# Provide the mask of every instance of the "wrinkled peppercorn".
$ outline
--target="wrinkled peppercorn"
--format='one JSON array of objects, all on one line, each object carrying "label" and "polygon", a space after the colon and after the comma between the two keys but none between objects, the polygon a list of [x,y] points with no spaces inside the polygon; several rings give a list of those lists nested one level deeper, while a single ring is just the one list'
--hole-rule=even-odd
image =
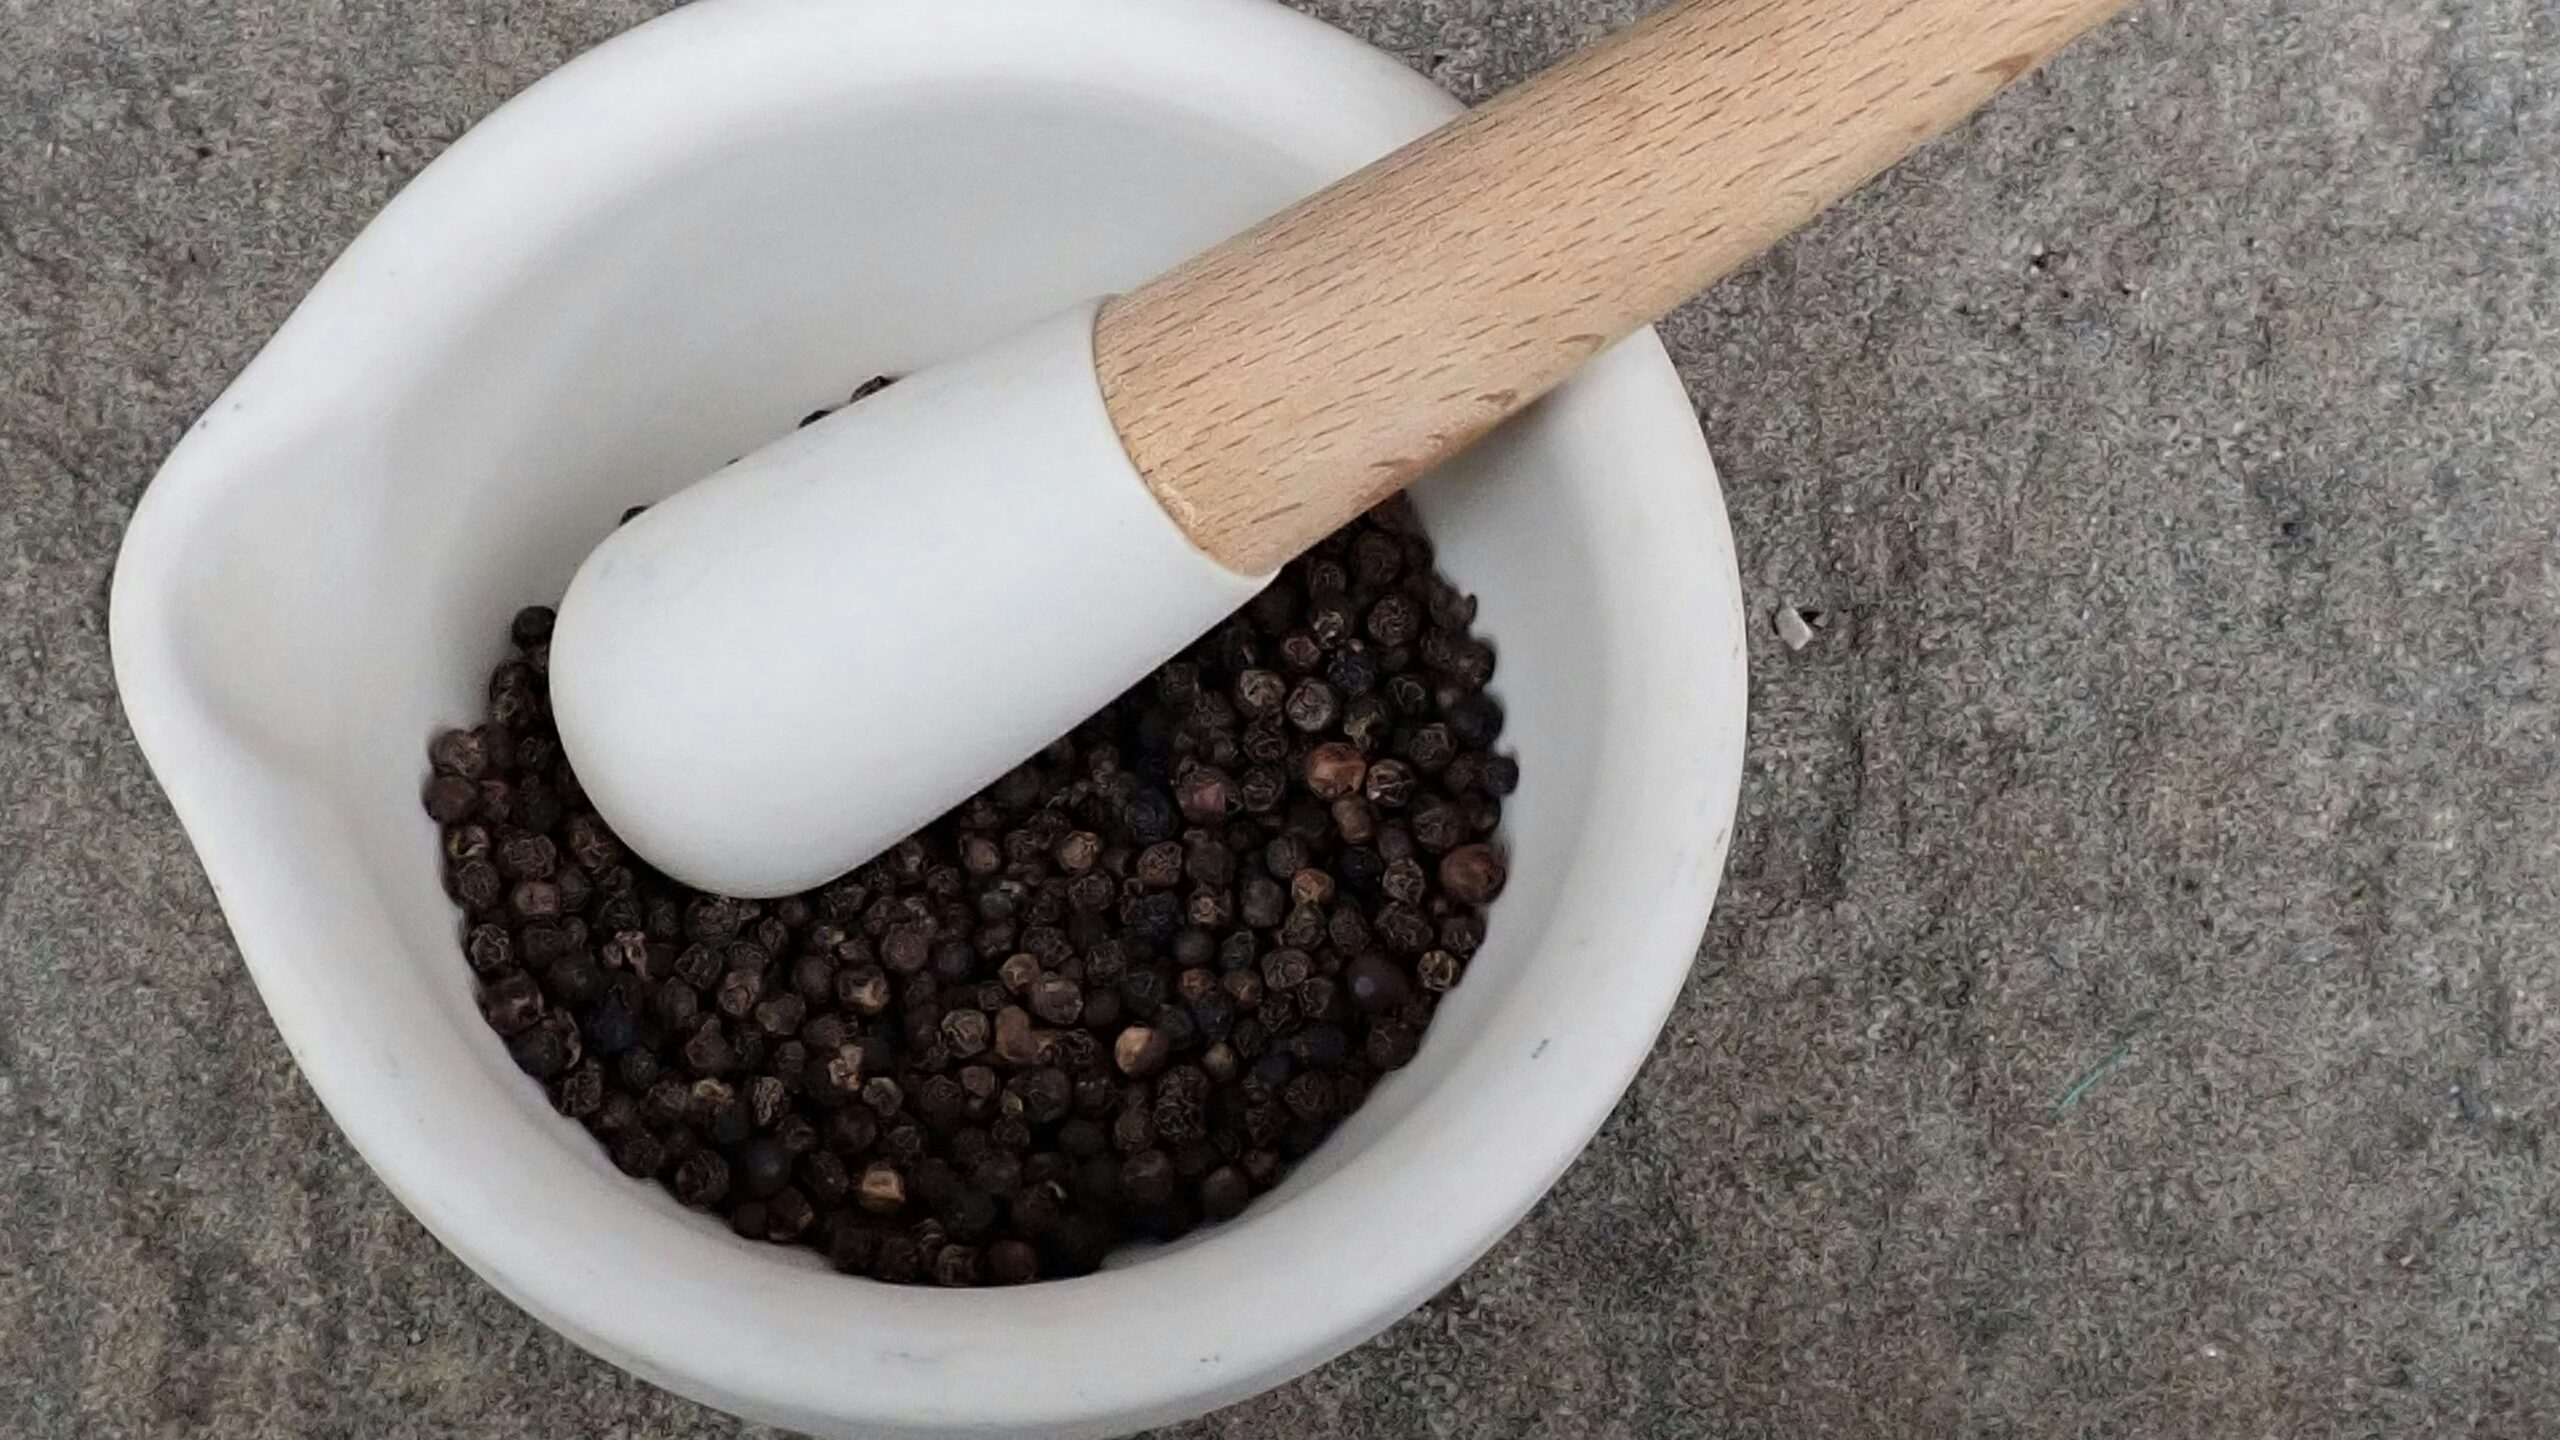
[{"label": "wrinkled peppercorn", "polygon": [[1430,547],[1405,503],[1393,500],[1288,567],[1238,615],[1083,725],[870,864],[806,894],[754,902],[689,891],[633,857],[591,807],[561,751],[546,699],[552,613],[535,606],[510,622],[514,652],[491,676],[486,723],[432,736],[423,788],[484,1018],[561,1112],[589,1126],[624,1173],[654,1181],[753,1239],[814,1246],[840,1271],[901,1283],[1013,1284],[1092,1271],[1113,1245],[1235,1216],[1416,1051],[1437,997],[1458,982],[1508,874],[1495,830],[1519,767],[1493,749],[1503,710],[1485,691],[1495,652],[1471,633],[1473,602],[1431,570]]}]

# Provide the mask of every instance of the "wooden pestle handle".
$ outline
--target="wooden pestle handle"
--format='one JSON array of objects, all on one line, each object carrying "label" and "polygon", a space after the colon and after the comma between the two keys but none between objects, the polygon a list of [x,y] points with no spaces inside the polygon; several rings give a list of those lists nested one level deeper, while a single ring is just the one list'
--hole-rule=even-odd
[{"label": "wooden pestle handle", "polygon": [[1096,332],[1097,371],[1116,430],[1162,507],[1204,551],[1245,575],[1272,570],[1545,393],[1590,357],[1746,263],[2121,6],[2122,0],[1682,0],[1105,307]]}]

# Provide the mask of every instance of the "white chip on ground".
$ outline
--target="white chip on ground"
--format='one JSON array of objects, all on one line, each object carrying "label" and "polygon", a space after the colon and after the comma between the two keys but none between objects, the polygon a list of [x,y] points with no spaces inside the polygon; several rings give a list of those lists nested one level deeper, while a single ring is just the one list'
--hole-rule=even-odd
[{"label": "white chip on ground", "polygon": [[1814,639],[1814,632],[1802,613],[1794,606],[1781,606],[1773,614],[1773,626],[1777,635],[1790,651],[1800,651]]}]

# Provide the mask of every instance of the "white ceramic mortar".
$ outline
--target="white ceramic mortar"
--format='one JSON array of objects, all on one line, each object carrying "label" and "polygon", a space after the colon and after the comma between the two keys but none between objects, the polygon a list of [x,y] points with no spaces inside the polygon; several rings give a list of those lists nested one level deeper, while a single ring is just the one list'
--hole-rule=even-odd
[{"label": "white ceramic mortar", "polygon": [[315,1092],[388,1185],[444,1243],[512,1299],[586,1347],[660,1384],[747,1416],[833,1436],[1099,1435],[1191,1415],[1285,1380],[1379,1331],[1453,1278],[1528,1209],[1587,1141],[1643,1060],[1691,961],[1725,852],[1743,749],[1743,622],[1728,531],[1689,402],[1655,339],[1641,335],[1417,494],[1451,574],[1481,594],[1525,783],[1505,814],[1515,874],[1484,947],[1411,1065],[1246,1217],[1071,1282],[967,1293],[888,1287],[830,1274],[811,1253],[746,1243],[619,1172],[515,1070],[476,1012],[418,791],[429,731],[473,716],[512,610],[558,592],[617,516],[767,442],[868,375],[914,371],[1088,297],[1125,288],[1446,118],[1452,102],[1380,54],[1262,0],[709,0],[631,33],[545,80],[461,140],[383,212],[173,455],[138,509],[117,572],[111,637],[130,721],[203,860],[252,976]]}]

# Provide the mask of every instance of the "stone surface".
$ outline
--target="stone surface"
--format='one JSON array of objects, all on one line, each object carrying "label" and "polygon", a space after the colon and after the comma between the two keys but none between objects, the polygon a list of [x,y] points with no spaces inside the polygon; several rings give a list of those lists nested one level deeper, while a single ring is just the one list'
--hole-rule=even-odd
[{"label": "stone surface", "polygon": [[[2549,1118],[2560,1101],[2560,771],[2554,770],[2560,427],[2560,22],[2542,0],[2154,0],[1666,327],[1723,462],[1753,610],[1822,609],[1824,633],[1799,654],[1756,625],[1754,742],[1737,848],[1698,970],[1656,1056],[1591,1152],[1522,1228],[1449,1292],[1370,1347],[1181,1436],[2547,1435],[2560,1417]],[[653,0],[0,0],[0,907],[0,1432],[15,1436],[731,1436],[741,1428],[585,1358],[474,1281],[371,1180],[295,1076],[115,706],[103,609],[118,532],[158,458],[374,208],[464,126],[550,66],[654,10]],[[1626,0],[1310,0],[1466,96],[1482,96],[1644,7]]]}]

